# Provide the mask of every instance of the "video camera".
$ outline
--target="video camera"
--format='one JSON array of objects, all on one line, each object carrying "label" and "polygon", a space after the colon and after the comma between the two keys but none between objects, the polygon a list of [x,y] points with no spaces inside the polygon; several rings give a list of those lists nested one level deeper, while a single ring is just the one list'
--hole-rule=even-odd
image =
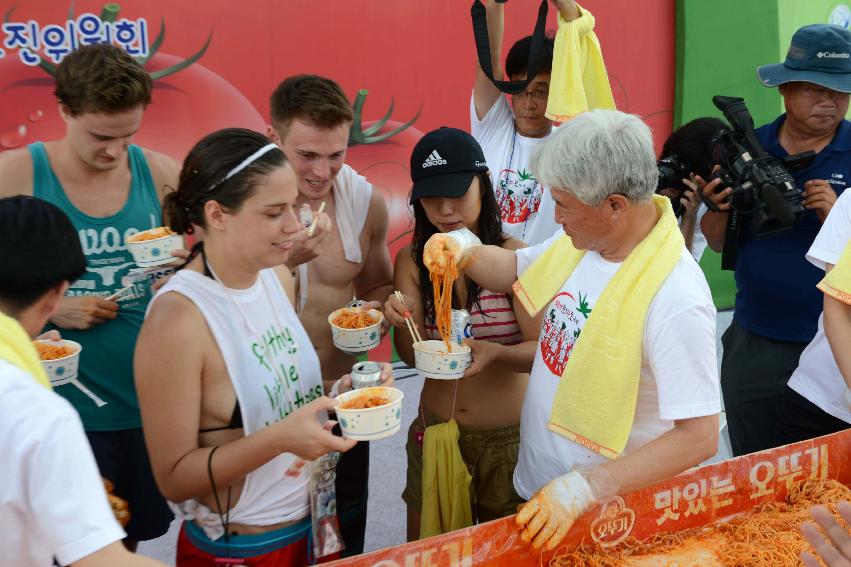
[{"label": "video camera", "polygon": [[[714,175],[723,181],[718,191],[731,186],[732,192],[729,200],[732,212],[730,222],[734,223],[737,237],[740,227],[739,215],[748,215],[753,235],[764,236],[789,230],[801,220],[805,211],[801,203],[802,194],[788,171],[807,167],[815,157],[815,152],[810,151],[785,157],[782,161],[766,152],[757,138],[752,118],[742,98],[736,97],[714,96],[712,100],[716,107],[722,111],[733,129],[721,133],[714,141],[713,154],[714,162],[721,166]],[[718,210],[705,196],[704,201],[711,210]],[[728,222],[728,237],[731,228]]]}]

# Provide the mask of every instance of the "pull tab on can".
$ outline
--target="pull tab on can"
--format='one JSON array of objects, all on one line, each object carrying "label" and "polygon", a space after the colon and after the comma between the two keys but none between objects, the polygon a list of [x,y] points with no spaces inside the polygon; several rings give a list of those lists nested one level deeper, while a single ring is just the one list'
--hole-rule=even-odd
[{"label": "pull tab on can", "polygon": [[369,361],[355,363],[352,368],[351,375],[352,385],[353,389],[359,389],[369,387],[380,386],[381,366],[378,362]]}]

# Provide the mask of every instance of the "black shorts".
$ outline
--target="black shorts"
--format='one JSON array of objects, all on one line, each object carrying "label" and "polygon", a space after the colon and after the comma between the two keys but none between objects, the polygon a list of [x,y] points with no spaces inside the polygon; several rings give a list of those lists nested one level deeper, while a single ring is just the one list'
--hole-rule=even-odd
[{"label": "black shorts", "polygon": [[[346,546],[341,557],[348,557],[363,553],[366,527],[369,478],[369,442],[357,442],[353,448],[343,454],[336,470],[337,474],[336,482],[337,507],[341,533]],[[339,434],[339,424],[334,431]]]},{"label": "black shorts", "polygon": [[166,533],[174,516],[159,491],[153,476],[141,428],[136,429],[111,431],[87,431],[86,434],[94,454],[101,476],[111,481],[114,487],[113,493],[128,502],[131,519],[125,528],[129,541],[144,541],[157,538]]},{"label": "black shorts", "polygon": [[787,385],[783,396],[781,410],[775,429],[777,446],[806,440],[841,431],[851,428],[851,424],[845,422],[825,412]]}]

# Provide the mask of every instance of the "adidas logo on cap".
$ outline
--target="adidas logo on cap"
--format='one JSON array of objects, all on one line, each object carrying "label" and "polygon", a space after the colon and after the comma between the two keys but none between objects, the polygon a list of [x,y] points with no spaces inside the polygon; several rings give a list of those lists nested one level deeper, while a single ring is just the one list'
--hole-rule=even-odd
[{"label": "adidas logo on cap", "polygon": [[433,150],[429,155],[422,165],[423,169],[437,165],[447,165],[447,160],[443,159],[437,151]]}]

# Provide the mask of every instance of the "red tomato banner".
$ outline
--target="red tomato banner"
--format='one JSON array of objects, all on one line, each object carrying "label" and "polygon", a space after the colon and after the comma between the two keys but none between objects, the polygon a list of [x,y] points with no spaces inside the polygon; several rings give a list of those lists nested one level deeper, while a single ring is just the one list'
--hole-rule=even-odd
[{"label": "red tomato banner", "polygon": [[[572,551],[583,541],[592,541],[604,547],[613,547],[631,536],[643,540],[659,532],[675,532],[725,519],[770,502],[783,500],[794,482],[807,479],[834,479],[847,485],[851,483],[851,429],[842,432],[690,470],[669,480],[613,500],[586,513],[569,531],[559,551]],[[554,553],[540,554],[522,541],[513,516],[427,539],[327,564],[331,566],[368,567],[470,567],[474,565],[517,567],[537,567],[547,564]]]},{"label": "red tomato banner", "polygon": [[[64,135],[64,126],[56,110],[51,69],[74,47],[95,41],[111,41],[142,60],[154,78],[154,95],[135,143],[169,154],[180,162],[197,139],[220,128],[238,126],[266,132],[269,95],[281,80],[296,73],[317,73],[338,81],[353,101],[360,90],[368,91],[362,110],[362,130],[374,125],[392,108],[388,122],[374,134],[386,133],[416,117],[413,126],[383,141],[352,145],[346,160],[382,192],[390,209],[389,242],[393,256],[407,241],[412,220],[407,204],[410,188],[409,161],[411,149],[423,133],[443,125],[469,129],[469,105],[476,63],[468,0],[381,0],[241,1],[210,0],[202,3],[137,0],[118,4],[87,0],[17,0],[2,5],[4,18],[0,65],[0,150],[21,147],[34,141],[57,139]],[[588,0],[581,4],[596,16],[597,28],[618,108],[644,117],[654,130],[658,147],[670,131],[674,92],[674,0],[643,3]],[[515,0],[506,4],[506,46],[532,32],[538,1]],[[551,5],[548,28],[555,29],[555,11]]]}]

